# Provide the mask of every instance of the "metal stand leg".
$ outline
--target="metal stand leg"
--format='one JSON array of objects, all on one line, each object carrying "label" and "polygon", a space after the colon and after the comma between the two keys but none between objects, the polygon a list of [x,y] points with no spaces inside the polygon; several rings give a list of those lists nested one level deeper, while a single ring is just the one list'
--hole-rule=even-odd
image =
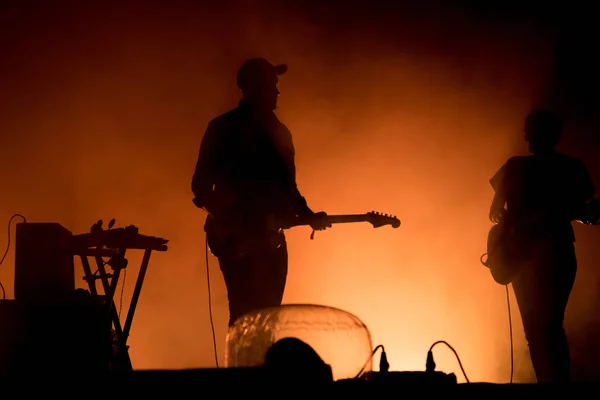
[{"label": "metal stand leg", "polygon": [[[120,276],[121,268],[116,268],[112,274],[107,273],[104,260],[99,256],[94,256],[98,269],[98,274],[93,274],[86,254],[80,256],[85,276],[91,295],[96,298],[101,300],[106,308],[106,312],[108,328],[110,330],[114,329],[115,335],[113,339],[113,346],[116,346],[116,351],[113,349],[112,355],[110,369],[116,371],[133,371],[132,364],[128,352],[128,347],[125,342],[126,340],[123,335],[123,331],[114,301],[114,294],[116,290]],[[99,295],[96,286],[96,280],[100,279],[103,287],[104,295]],[[117,255],[124,258],[124,250]]]},{"label": "metal stand leg", "polygon": [[[88,259],[88,255],[80,255],[85,276],[91,295],[97,298],[101,298],[107,309],[107,321],[115,333],[114,341],[117,348],[111,363],[111,370],[116,371],[132,371],[133,369],[129,355],[127,342],[130,332],[135,312],[147,270],[152,250],[145,250],[135,287],[127,314],[124,327],[121,326],[120,318],[114,303],[114,296],[118,283],[122,267],[113,266],[113,274],[106,273],[105,263],[101,256],[94,256],[98,269],[98,274],[93,274]],[[103,288],[104,296],[99,296],[96,286],[96,279],[101,281]],[[124,260],[125,250],[121,250],[113,257],[119,257]]]}]

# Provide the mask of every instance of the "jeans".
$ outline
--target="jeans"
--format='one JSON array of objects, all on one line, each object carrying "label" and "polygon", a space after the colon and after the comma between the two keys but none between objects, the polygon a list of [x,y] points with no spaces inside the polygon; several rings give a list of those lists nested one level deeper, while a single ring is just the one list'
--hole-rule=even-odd
[{"label": "jeans", "polygon": [[281,305],[286,283],[288,268],[288,255],[285,240],[283,240],[283,244],[277,248],[266,246],[259,246],[262,250],[249,253],[242,257],[234,253],[223,253],[218,256],[219,264],[226,285],[229,308],[229,327],[241,316],[256,309],[279,306]]},{"label": "jeans", "polygon": [[574,283],[577,267],[574,244],[570,242],[562,243],[549,243],[533,246],[529,259],[521,272],[512,283],[523,324],[533,366],[539,383],[570,382],[570,359],[569,348],[563,324],[564,316],[568,300]]}]

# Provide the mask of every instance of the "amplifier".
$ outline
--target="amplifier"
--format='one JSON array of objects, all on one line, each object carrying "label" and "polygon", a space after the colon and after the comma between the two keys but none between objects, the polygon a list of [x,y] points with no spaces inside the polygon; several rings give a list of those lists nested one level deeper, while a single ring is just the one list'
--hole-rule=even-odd
[{"label": "amplifier", "polygon": [[59,298],[75,290],[75,282],[74,259],[71,248],[72,233],[58,223],[19,223],[16,227],[14,294],[15,300],[20,300],[28,302],[46,301],[50,298]]},{"label": "amplifier", "polygon": [[108,372],[109,364],[112,350],[110,336],[110,322],[106,316],[106,308],[83,289],[79,289],[60,301],[49,301],[45,303],[25,303],[18,300],[0,300],[0,376],[12,374],[59,374],[67,372],[80,374],[85,373]]}]

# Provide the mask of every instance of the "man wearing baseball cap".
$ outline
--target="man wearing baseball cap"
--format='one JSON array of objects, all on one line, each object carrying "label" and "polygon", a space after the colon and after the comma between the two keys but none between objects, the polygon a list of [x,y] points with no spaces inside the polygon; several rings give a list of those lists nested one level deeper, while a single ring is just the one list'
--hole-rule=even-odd
[{"label": "man wearing baseball cap", "polygon": [[287,277],[288,255],[283,229],[288,221],[294,220],[308,224],[316,231],[331,227],[325,212],[313,213],[297,188],[295,172],[295,152],[290,131],[275,115],[279,93],[278,87],[279,77],[287,72],[287,65],[274,65],[263,58],[253,58],[243,63],[237,74],[237,83],[243,96],[236,108],[211,120],[202,140],[192,183],[195,206],[208,211],[205,227],[209,249],[218,259],[228,293],[230,326],[242,315],[253,310],[281,305]]}]

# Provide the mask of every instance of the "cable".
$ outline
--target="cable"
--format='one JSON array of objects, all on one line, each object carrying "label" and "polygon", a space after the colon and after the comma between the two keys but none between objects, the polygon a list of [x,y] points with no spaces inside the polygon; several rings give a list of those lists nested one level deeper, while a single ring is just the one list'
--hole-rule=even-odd
[{"label": "cable", "polygon": [[[7,246],[5,251],[1,259],[0,260],[0,266],[3,263],[7,255],[10,248],[11,242],[11,226],[12,220],[16,217],[21,217],[24,223],[26,223],[27,222],[25,217],[21,214],[16,214],[12,215],[8,222],[8,235]],[[0,281],[0,288],[2,292],[2,300],[6,300],[6,292],[4,287]]]},{"label": "cable", "polygon": [[[507,302],[508,313],[509,325],[510,347],[510,378],[509,383],[512,384],[514,375],[514,349],[513,338],[512,317],[511,312],[509,292],[508,285],[505,285]],[[489,268],[487,262],[487,258],[484,262],[484,257],[488,256],[488,253],[484,253],[480,258],[480,263]]]},{"label": "cable", "polygon": [[380,361],[380,369],[382,368],[381,367],[386,365],[388,366],[383,369],[387,370],[384,372],[387,372],[388,367],[389,369],[389,364],[387,364],[387,357],[385,354],[385,350],[384,346],[380,344],[376,346],[369,357],[366,361],[362,368],[359,372],[354,378],[355,379],[359,378],[363,373],[368,364],[372,359],[378,350],[381,349],[382,351],[382,358]]},{"label": "cable", "polygon": [[433,355],[432,351],[434,347],[438,344],[442,343],[446,345],[454,354],[459,364],[460,368],[467,383],[471,383],[470,382],[463,367],[462,363],[455,349],[448,343],[446,341],[440,340],[432,344],[428,352],[427,357],[426,368],[426,372],[433,372],[435,369],[435,363],[433,359]]},{"label": "cable", "polygon": [[208,242],[208,238],[209,237],[205,236],[205,252],[206,268],[208,291],[208,303],[209,315],[211,326],[213,342],[213,347],[215,360],[216,368],[219,368],[219,364],[217,350],[216,340],[215,329],[212,312],[212,307],[211,288],[210,281],[209,262],[209,258],[208,254],[209,252]]},{"label": "cable", "polygon": [[509,292],[508,285],[505,285],[507,301],[508,314],[509,324],[510,348],[510,379],[509,383],[511,384],[513,383],[514,369],[514,352],[513,337],[512,320],[510,302]]}]

